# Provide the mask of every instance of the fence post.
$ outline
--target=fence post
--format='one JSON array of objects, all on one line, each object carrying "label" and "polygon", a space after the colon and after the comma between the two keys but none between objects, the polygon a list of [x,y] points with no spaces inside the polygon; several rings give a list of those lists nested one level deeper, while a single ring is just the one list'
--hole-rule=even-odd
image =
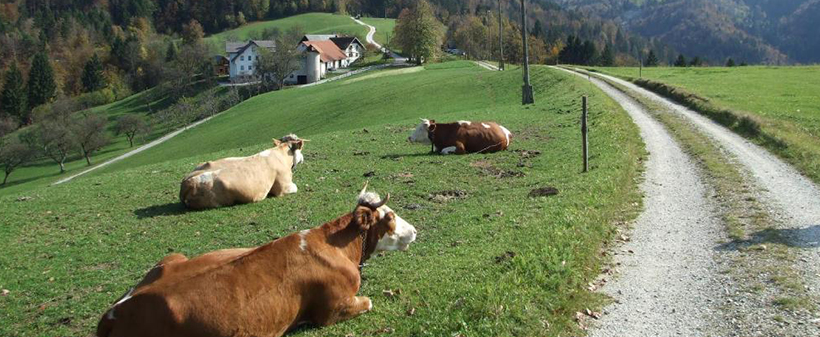
[{"label": "fence post", "polygon": [[582,109],[581,128],[582,136],[583,158],[583,172],[588,172],[588,129],[587,125],[588,113],[588,103],[587,96],[582,96]]}]

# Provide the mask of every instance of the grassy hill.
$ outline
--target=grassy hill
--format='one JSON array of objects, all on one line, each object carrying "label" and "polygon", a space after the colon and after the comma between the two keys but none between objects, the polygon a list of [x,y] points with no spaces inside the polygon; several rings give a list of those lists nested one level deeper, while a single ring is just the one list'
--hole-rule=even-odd
[{"label": "grassy hill", "polygon": [[[6,186],[0,189],[0,195],[16,194],[35,187],[44,186],[69,175],[80,171],[88,167],[85,160],[78,150],[69,156],[66,162],[66,173],[60,174],[58,165],[49,159],[40,160],[17,169],[11,175]],[[120,155],[130,150],[129,143],[125,135],[115,136],[114,131],[114,125],[117,119],[126,114],[133,114],[146,115],[148,111],[147,104],[149,100],[153,100],[150,95],[150,91],[143,91],[116,102],[92,108],[91,112],[102,114],[108,122],[108,132],[111,137],[111,143],[92,156],[92,163],[97,164]],[[150,102],[153,109],[160,109],[168,105],[167,99],[160,99]],[[160,129],[147,136],[146,139],[154,139],[161,136],[164,129]]]},{"label": "grassy hill", "polygon": [[[643,152],[638,133],[628,116],[613,102],[583,79],[544,67],[534,66],[532,74],[537,104],[520,106],[520,71],[490,72],[465,61],[431,65],[419,71],[387,71],[363,80],[347,80],[313,87],[269,93],[244,102],[212,121],[184,133],[182,137],[126,161],[119,167],[58,186],[29,191],[30,201],[16,201],[16,196],[0,196],[0,211],[4,220],[0,230],[0,245],[13,248],[0,253],[0,288],[11,291],[0,299],[0,336],[89,335],[103,311],[120,295],[136,283],[152,265],[171,251],[191,256],[220,248],[258,245],[299,230],[316,226],[351,210],[357,191],[369,179],[371,189],[392,195],[390,206],[419,230],[419,240],[406,252],[395,252],[373,258],[365,269],[361,295],[372,297],[375,310],[356,319],[322,329],[309,328],[298,331],[292,336],[369,335],[392,329],[397,336],[426,335],[436,336],[563,335],[580,333],[574,320],[575,312],[600,305],[603,299],[585,290],[598,273],[602,243],[614,236],[616,225],[632,215],[640,199],[635,187]],[[296,194],[253,204],[200,212],[186,212],[177,201],[179,181],[197,162],[226,156],[249,155],[270,146],[270,139],[291,131],[312,140],[305,148],[306,162],[295,171]],[[511,149],[502,153],[459,156],[430,155],[428,147],[408,144],[405,140],[420,116],[449,122],[457,119],[496,120],[514,133]],[[579,111],[581,94],[591,96],[591,173],[580,174]],[[553,186],[561,192],[553,197],[529,197],[534,188]],[[388,298],[382,291],[392,289],[396,295]]]},{"label": "grassy hill", "polygon": [[276,28],[283,32],[294,26],[301,26],[305,33],[314,34],[329,34],[336,33],[346,35],[352,35],[356,36],[364,43],[366,35],[368,31],[367,27],[355,23],[349,16],[326,13],[306,13],[275,20],[254,22],[242,26],[237,28],[209,36],[205,38],[206,43],[216,46],[220,52],[224,52],[224,42],[230,38],[241,40],[247,40],[267,29]]},{"label": "grassy hill", "polygon": [[[791,163],[816,182],[820,183],[820,100],[816,97],[820,89],[820,66],[807,66],[803,67],[735,67],[731,68],[719,67],[697,68],[643,68],[643,78],[666,84],[705,100],[707,106],[719,110],[727,110],[738,116],[749,116],[759,124],[762,137],[751,137],[757,142],[765,146]],[[637,68],[596,68],[600,71],[629,79],[637,76]]]}]

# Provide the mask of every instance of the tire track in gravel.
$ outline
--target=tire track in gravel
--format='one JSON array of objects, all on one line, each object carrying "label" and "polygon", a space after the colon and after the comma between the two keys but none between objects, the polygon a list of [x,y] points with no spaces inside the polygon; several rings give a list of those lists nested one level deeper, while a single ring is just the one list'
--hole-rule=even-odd
[{"label": "tire track in gravel", "polygon": [[[614,298],[616,302],[604,308],[604,314],[590,333],[591,336],[716,336],[724,334],[726,326],[721,318],[720,309],[725,291],[722,285],[727,277],[719,273],[714,248],[724,238],[723,227],[716,204],[712,200],[713,191],[703,182],[699,168],[674,140],[661,123],[652,118],[646,108],[625,94],[600,80],[592,77],[591,81],[623,107],[638,126],[649,153],[641,189],[644,193],[644,211],[636,220],[631,231],[631,240],[623,245],[613,261],[617,266],[618,277],[602,287],[602,291]],[[588,77],[560,68],[555,68],[583,77]]]}]

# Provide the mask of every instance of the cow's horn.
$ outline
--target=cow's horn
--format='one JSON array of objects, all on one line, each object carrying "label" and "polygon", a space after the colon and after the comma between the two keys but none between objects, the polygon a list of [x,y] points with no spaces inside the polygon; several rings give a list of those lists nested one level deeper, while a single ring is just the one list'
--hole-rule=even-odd
[{"label": "cow's horn", "polygon": [[365,195],[366,191],[369,181],[366,181],[359,195],[359,198],[363,197]]},{"label": "cow's horn", "polygon": [[369,207],[373,209],[377,209],[381,207],[386,204],[390,197],[390,196],[389,192],[385,197],[384,199],[383,199],[379,202],[375,204],[370,204]]}]

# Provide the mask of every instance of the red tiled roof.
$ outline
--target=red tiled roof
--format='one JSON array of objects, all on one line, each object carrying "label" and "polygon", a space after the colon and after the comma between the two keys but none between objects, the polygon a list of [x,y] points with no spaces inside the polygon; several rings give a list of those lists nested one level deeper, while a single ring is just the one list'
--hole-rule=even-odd
[{"label": "red tiled roof", "polygon": [[342,60],[348,57],[345,54],[334,42],[329,40],[323,41],[303,41],[302,43],[308,46],[309,50],[318,52],[322,61],[326,63],[329,62]]}]

